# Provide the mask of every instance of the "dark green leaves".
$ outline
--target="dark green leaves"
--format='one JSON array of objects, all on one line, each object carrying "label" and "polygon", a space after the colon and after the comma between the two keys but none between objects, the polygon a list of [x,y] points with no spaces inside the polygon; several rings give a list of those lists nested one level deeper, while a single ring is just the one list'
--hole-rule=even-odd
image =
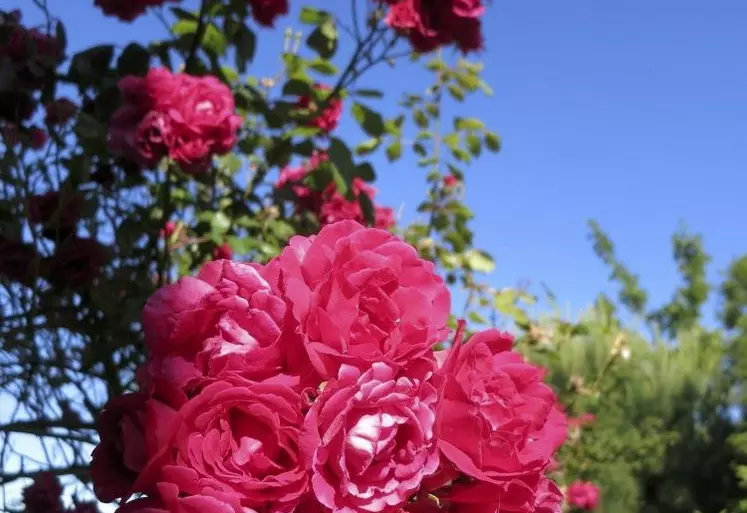
[{"label": "dark green leaves", "polygon": [[367,134],[373,137],[381,137],[385,132],[385,127],[383,119],[380,114],[361,104],[356,102],[351,106],[351,115],[359,124]]},{"label": "dark green leaves", "polygon": [[150,53],[143,47],[136,43],[129,44],[119,57],[117,61],[117,72],[120,77],[129,75],[144,76],[148,71],[150,64]]},{"label": "dark green leaves", "polygon": [[83,88],[100,83],[103,78],[107,75],[114,55],[114,45],[100,45],[88,49],[82,52],[75,54],[72,59],[69,72],[69,78]]}]

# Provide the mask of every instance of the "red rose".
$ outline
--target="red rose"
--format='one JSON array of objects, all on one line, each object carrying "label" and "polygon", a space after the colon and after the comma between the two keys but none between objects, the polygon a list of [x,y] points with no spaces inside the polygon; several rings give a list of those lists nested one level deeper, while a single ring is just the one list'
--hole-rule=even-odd
[{"label": "red rose", "polygon": [[458,183],[459,185],[460,181],[456,176],[450,174],[445,176],[444,176],[442,180],[444,187],[450,188],[455,187]]},{"label": "red rose", "polygon": [[61,496],[63,491],[62,487],[58,479],[54,474],[47,472],[41,472],[34,477],[34,482],[23,490],[23,500],[25,507],[25,512],[30,513],[63,513],[64,509]]},{"label": "red rose", "polygon": [[249,379],[264,379],[281,371],[283,359],[280,344],[286,313],[285,303],[271,291],[270,286],[263,277],[259,266],[223,260],[205,264],[197,278],[184,277],[177,283],[158,290],[147,302],[142,315],[146,344],[151,354],[151,360],[142,376],[148,386],[171,385],[181,389],[197,383],[196,379],[204,377],[215,378],[227,373],[237,373]]},{"label": "red rose", "polygon": [[109,502],[121,498],[125,499],[135,492],[147,491],[154,483],[155,472],[150,467],[157,458],[158,453],[163,451],[168,443],[175,427],[176,411],[142,393],[131,393],[110,399],[100,414],[99,421],[100,444],[93,450],[90,470],[97,498],[103,502]]},{"label": "red rose", "polygon": [[513,339],[509,334],[492,329],[474,334],[465,345],[457,338],[440,371],[440,397],[437,414],[436,430],[442,455],[459,470],[474,480],[470,483],[455,485],[448,490],[445,497],[457,503],[482,503],[510,511],[530,511],[536,502],[543,476],[551,457],[566,438],[565,416],[558,409],[553,391],[542,382],[543,371],[525,361],[519,353],[512,351]]},{"label": "red rose", "polygon": [[237,496],[243,506],[264,512],[291,512],[308,486],[307,475],[300,462],[299,449],[299,432],[302,421],[300,395],[295,391],[292,378],[279,376],[261,383],[236,379],[210,384],[180,409],[178,429],[173,442],[173,464],[164,467],[160,481],[175,484],[182,493],[198,495],[215,489]]},{"label": "red rose", "polygon": [[334,513],[399,511],[409,498],[417,492],[423,477],[435,471],[438,465],[438,457],[433,430],[436,391],[426,380],[429,376],[427,372],[411,372],[406,376],[398,376],[396,369],[382,362],[372,364],[365,372],[347,365],[340,367],[339,376],[326,387],[314,403],[305,420],[302,442],[310,471],[313,491],[318,501]]},{"label": "red rose", "polygon": [[585,481],[575,481],[567,488],[567,502],[571,505],[579,509],[591,511],[597,508],[600,497],[600,490],[594,483]]},{"label": "red rose", "polygon": [[75,289],[90,285],[97,275],[100,269],[108,260],[107,249],[96,240],[83,238],[69,237],[62,243],[58,245],[52,257],[45,259],[45,277],[52,283],[64,288]]},{"label": "red rose", "polygon": [[178,228],[178,224],[173,221],[169,221],[165,223],[163,230],[161,230],[160,235],[165,238],[170,238]]},{"label": "red rose", "polygon": [[35,274],[35,264],[38,263],[38,255],[34,246],[30,244],[26,244],[16,240],[8,239],[0,235],[0,275],[22,284],[30,285],[33,281]]},{"label": "red rose", "polygon": [[376,229],[368,229],[353,221],[345,221],[324,227],[315,238],[294,237],[283,253],[266,267],[267,276],[281,291],[292,308],[302,348],[300,352],[289,348],[289,358],[300,374],[313,379],[313,372],[318,374],[317,382],[336,377],[341,364],[345,363],[367,368],[374,362],[402,365],[431,351],[432,346],[444,337],[449,311],[450,297],[442,279],[435,274],[433,264],[420,258],[415,249],[390,233]]},{"label": "red rose", "polygon": [[35,127],[30,130],[30,147],[35,150],[39,150],[43,148],[46,144],[48,140],[48,136],[46,132],[39,128]]},{"label": "red rose", "polygon": [[289,9],[287,0],[249,0],[253,18],[260,24],[269,27],[273,27],[275,19],[282,15],[287,15]]},{"label": "red rose", "polygon": [[54,125],[59,124],[63,124],[70,120],[77,112],[77,105],[67,98],[61,98],[49,103],[45,107],[47,123]]},{"label": "red rose", "polygon": [[212,255],[214,260],[231,260],[233,257],[233,249],[229,243],[225,243],[218,246],[213,249]]},{"label": "red rose", "polygon": [[94,5],[98,7],[106,15],[116,17],[122,21],[130,22],[145,13],[147,7],[157,7],[169,2],[176,3],[181,0],[95,0]]},{"label": "red rose", "polygon": [[415,50],[422,53],[429,52],[443,45],[455,44],[465,53],[481,49],[483,45],[480,18],[485,13],[485,8],[481,0],[448,0],[440,2],[429,2],[422,0],[386,0],[390,6],[386,19],[387,24],[394,29],[406,34]]},{"label": "red rose", "polygon": [[[314,117],[308,124],[318,128],[324,133],[328,133],[334,130],[338,125],[342,111],[342,101],[338,96],[329,101],[325,109]],[[298,106],[302,109],[307,109],[313,112],[318,109],[315,99],[309,96],[303,96],[299,98]],[[318,91],[328,91],[332,92],[331,87],[324,84],[315,84],[313,88]]]},{"label": "red rose", "polygon": [[64,239],[73,233],[77,223],[81,216],[83,207],[83,198],[77,193],[51,191],[46,193],[30,196],[28,206],[28,222],[45,225],[45,236],[54,239],[58,237]]}]

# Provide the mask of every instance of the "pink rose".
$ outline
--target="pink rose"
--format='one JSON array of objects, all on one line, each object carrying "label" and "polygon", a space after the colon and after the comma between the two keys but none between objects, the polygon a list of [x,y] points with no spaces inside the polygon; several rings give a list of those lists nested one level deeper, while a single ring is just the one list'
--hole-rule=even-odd
[{"label": "pink rose", "polygon": [[30,513],[63,513],[64,509],[62,501],[62,494],[63,490],[58,478],[54,474],[47,472],[42,472],[34,476],[34,483],[23,489],[23,500],[25,507],[25,512]]},{"label": "pink rose", "polygon": [[579,509],[591,511],[597,508],[600,498],[600,490],[594,483],[586,481],[576,481],[569,486],[567,492],[567,503]]},{"label": "pink rose", "polygon": [[164,467],[160,481],[175,484],[182,493],[196,496],[215,489],[236,496],[243,506],[265,512],[291,512],[308,488],[308,479],[299,457],[299,431],[302,423],[300,395],[294,390],[293,378],[278,376],[270,380],[258,383],[236,379],[211,383],[180,409],[178,429],[173,442],[173,464]]},{"label": "pink rose", "polygon": [[288,301],[298,326],[300,349],[288,348],[290,362],[297,372],[313,382],[334,378],[343,363],[367,368],[374,362],[383,362],[397,367],[429,353],[433,345],[445,336],[451,295],[435,271],[433,264],[420,258],[415,249],[390,233],[376,229],[367,229],[351,220],[324,227],[315,238],[294,237],[287,248],[265,268],[269,279]]},{"label": "pink rose", "polygon": [[92,452],[91,473],[96,495],[102,502],[110,502],[116,499],[129,497],[131,493],[147,491],[153,485],[154,473],[150,467],[168,443],[175,427],[176,411],[142,393],[131,393],[110,399],[100,414],[99,423],[100,443]]},{"label": "pink rose", "polygon": [[[240,374],[248,379],[263,379],[278,373],[283,367],[283,356],[280,345],[286,313],[286,306],[283,300],[273,293],[259,266],[222,260],[204,265],[197,278],[184,277],[177,283],[158,290],[147,302],[142,315],[146,344],[151,354],[151,360],[142,375],[145,384],[156,388],[174,386],[179,389],[192,389],[197,383],[209,381],[226,373]],[[179,396],[175,391],[161,389],[162,393]]]},{"label": "pink rose", "polygon": [[47,124],[48,123],[52,125],[63,124],[70,120],[77,113],[77,105],[67,98],[60,98],[49,103],[45,107]]},{"label": "pink rose", "polygon": [[328,385],[314,403],[305,420],[302,442],[310,471],[313,491],[318,501],[335,513],[398,511],[418,489],[424,476],[434,472],[439,464],[433,430],[436,390],[426,381],[430,375],[422,370],[399,377],[395,368],[378,361],[364,372],[354,367],[344,365],[340,367],[339,376]]},{"label": "pink rose", "polygon": [[565,440],[566,432],[565,416],[558,410],[555,394],[542,380],[543,371],[525,361],[521,354],[512,350],[513,337],[493,329],[473,334],[465,345],[457,337],[440,371],[440,398],[437,411],[436,430],[442,455],[463,473],[475,480],[468,484],[451,486],[445,497],[456,502],[481,502],[514,511],[524,511],[536,502],[543,476],[553,454]]},{"label": "pink rose", "polygon": [[[314,126],[318,128],[324,133],[328,133],[334,130],[338,126],[342,111],[342,101],[338,96],[329,101],[324,110],[316,115],[309,123],[310,126]],[[299,98],[298,106],[302,109],[308,109],[315,112],[318,108],[315,100],[309,96],[303,96]],[[315,84],[313,88],[318,91],[332,91],[330,86],[324,84]]]},{"label": "pink rose", "polygon": [[120,81],[119,86],[124,102],[112,117],[109,130],[109,145],[111,150],[145,167],[152,168],[165,156],[172,158],[187,172],[202,172],[209,166],[213,156],[225,154],[233,147],[241,120],[235,113],[235,106],[232,93],[228,87],[212,76],[196,77],[181,73],[173,74],[165,68],[150,69],[144,78],[129,76]]},{"label": "pink rose", "polygon": [[174,107],[167,112],[172,128],[172,138],[169,142],[169,156],[179,162],[186,170],[200,171],[206,168],[213,154],[224,154],[231,150],[236,140],[236,133],[241,124],[241,118],[235,114],[235,105],[233,95],[228,87],[213,76],[196,77],[181,75],[182,82],[178,97],[174,101]]},{"label": "pink rose", "polygon": [[269,27],[273,27],[275,19],[280,16],[288,14],[288,0],[249,0],[253,18],[260,24]]}]

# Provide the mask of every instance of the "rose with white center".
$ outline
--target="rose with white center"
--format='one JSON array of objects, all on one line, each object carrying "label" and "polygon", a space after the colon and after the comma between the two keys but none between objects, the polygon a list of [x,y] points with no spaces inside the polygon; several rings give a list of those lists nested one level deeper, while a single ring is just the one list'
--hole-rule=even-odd
[{"label": "rose with white center", "polygon": [[311,475],[313,494],[320,503],[335,513],[351,513],[355,512],[378,513],[398,510],[417,491],[423,478],[436,470],[439,461],[433,431],[436,391],[428,381],[431,374],[428,363],[420,368],[410,368],[404,373],[384,363],[375,363],[364,372],[352,366],[342,365],[337,379],[329,383],[314,403],[305,420],[301,441],[304,458]]}]

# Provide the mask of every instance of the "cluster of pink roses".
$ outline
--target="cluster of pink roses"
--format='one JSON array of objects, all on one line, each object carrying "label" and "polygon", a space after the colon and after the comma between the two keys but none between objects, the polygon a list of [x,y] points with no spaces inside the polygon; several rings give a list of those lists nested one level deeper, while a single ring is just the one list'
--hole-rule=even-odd
[{"label": "cluster of pink roses", "polygon": [[[326,107],[320,112],[316,113],[309,123],[310,125],[318,128],[324,134],[328,134],[337,128],[342,112],[342,100],[338,97],[330,98]],[[318,107],[313,99],[309,96],[300,96],[298,103],[298,107],[302,109],[306,109],[310,111],[316,111]],[[313,86],[313,90],[332,92],[330,87],[325,84],[317,84]]]},{"label": "cluster of pink roses", "polygon": [[[94,0],[94,5],[98,7],[105,15],[116,17],[123,21],[130,22],[144,14],[148,8],[161,6],[168,3],[178,3],[182,0]],[[245,0],[252,10],[252,15],[259,24],[267,26],[273,26],[274,21],[277,17],[288,13],[288,0]]]},{"label": "cluster of pink roses", "polygon": [[482,49],[483,39],[480,19],[486,10],[482,0],[445,0],[437,2],[431,2],[419,0],[378,0],[389,5],[386,21],[389,26],[407,35],[414,49],[422,53],[429,52],[441,46],[454,44],[465,53]]},{"label": "cluster of pink roses", "polygon": [[127,76],[119,82],[123,103],[112,117],[109,132],[109,146],[113,151],[146,168],[153,168],[162,158],[167,156],[177,162],[184,171],[194,173],[202,172],[209,167],[213,156],[228,153],[235,143],[241,119],[235,112],[234,98],[229,88],[213,76],[197,77],[182,73],[173,74],[163,67],[149,70],[145,77]]},{"label": "cluster of pink roses", "polygon": [[542,383],[543,372],[512,350],[512,336],[495,330],[481,331],[462,344],[461,324],[451,351],[433,350],[448,337],[449,291],[431,263],[418,257],[417,250],[385,231],[345,221],[325,226],[316,237],[294,237],[285,251],[266,265],[216,261],[206,264],[196,278],[187,277],[158,291],[145,305],[142,319],[149,359],[137,375],[142,391],[111,398],[100,417],[100,443],[94,451],[91,471],[97,496],[104,502],[144,494],[120,507],[120,513],[243,513],[249,511],[265,513],[382,513],[406,511],[560,512],[560,490],[544,475],[553,454],[565,438],[566,424],[551,388]]},{"label": "cluster of pink roses", "polygon": [[[317,169],[328,157],[324,152],[315,152],[310,159],[300,166],[284,168],[275,184],[276,189],[289,189],[293,195],[296,208],[301,211],[314,212],[322,226],[344,220],[354,220],[362,223],[366,220],[359,201],[360,194],[366,195],[373,204],[377,192],[375,188],[359,178],[355,178],[352,183],[354,199],[350,200],[338,191],[336,185],[333,181],[322,191],[315,190],[302,183],[305,177]],[[378,205],[374,205],[374,226],[383,229],[388,229],[395,225],[394,211],[390,208]]]}]

